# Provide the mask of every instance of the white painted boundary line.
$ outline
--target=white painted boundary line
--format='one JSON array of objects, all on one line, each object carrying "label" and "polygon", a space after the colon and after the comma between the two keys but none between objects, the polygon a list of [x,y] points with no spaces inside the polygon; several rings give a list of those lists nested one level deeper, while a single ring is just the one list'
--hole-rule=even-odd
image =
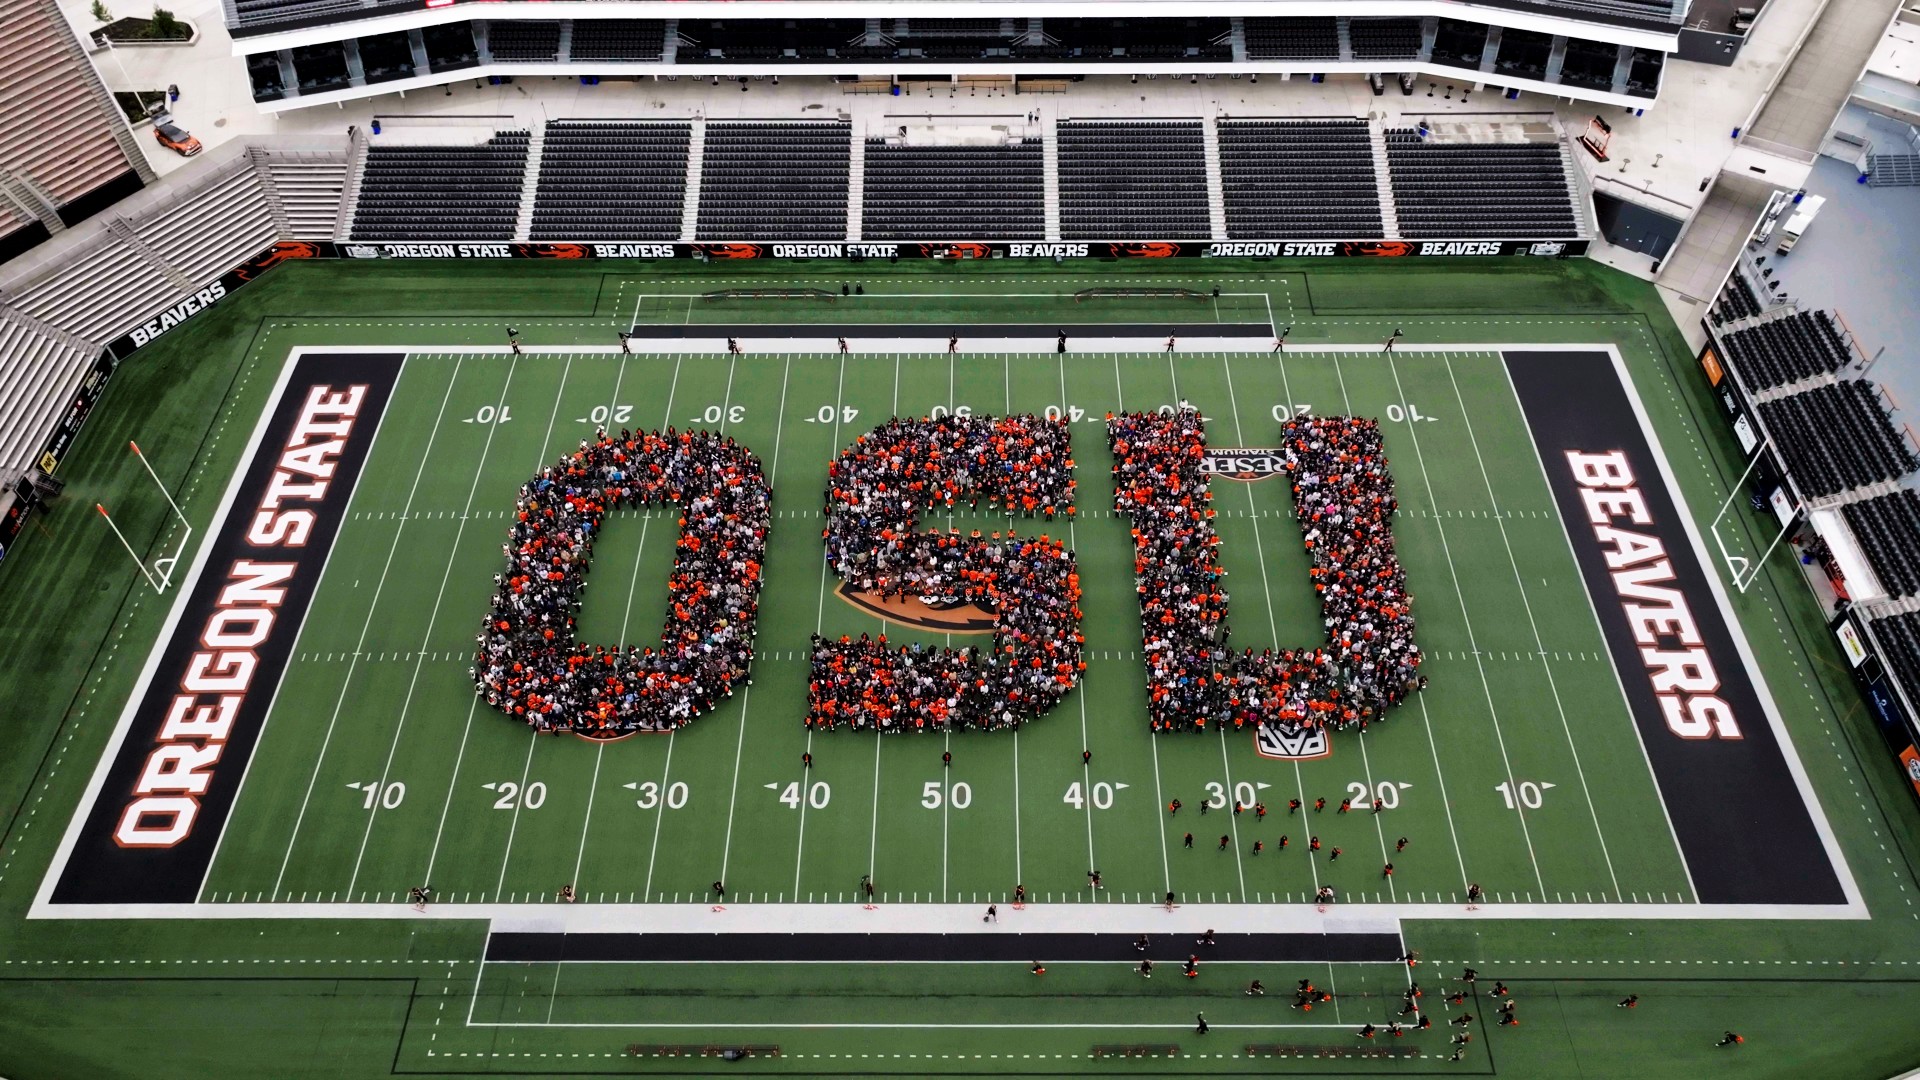
[{"label": "white painted boundary line", "polygon": [[[1857,884],[1811,784],[1718,575],[1705,574],[1744,664],[1752,675],[1763,709],[1848,899],[1845,905],[1575,904],[1492,903],[1469,911],[1452,904],[1343,904],[1345,911],[1392,918],[1829,920],[1870,918]],[[137,693],[123,711],[27,915],[31,919],[247,919],[538,918],[542,927],[566,921],[552,904],[435,905],[424,917],[399,904],[282,903],[53,905],[50,896],[132,719]],[[1703,540],[1622,355],[1611,343],[1450,343],[1432,346],[1395,344],[1396,354],[1526,351],[1545,352],[1603,351],[1611,357],[1699,559],[1709,566]],[[631,924],[665,931],[670,912],[712,915],[707,905],[589,905],[572,908],[585,913],[619,912]],[[1293,905],[1191,904],[1180,909],[1203,913],[1208,926],[1229,927],[1240,912],[1285,912]],[[784,924],[780,913],[817,909],[798,904],[728,905],[760,927]],[[1074,930],[1094,931],[1120,906],[1064,904]],[[149,682],[182,613],[178,598],[135,685]],[[293,368],[285,365],[243,454],[250,461]],[[1164,352],[1165,339],[1099,339],[1097,352]],[[815,932],[876,932],[874,915],[855,906],[847,923]],[[1288,345],[1295,354],[1366,354],[1374,351],[1363,345]],[[523,354],[619,354],[614,347],[523,347]],[[326,347],[331,353],[410,353],[418,349],[363,345]],[[204,543],[177,597],[187,597],[209,554]],[[225,516],[236,496],[241,471],[237,470],[212,520]],[[978,914],[971,903],[960,908],[972,916],[941,932],[969,931]],[[478,354],[510,354],[511,346],[473,346],[460,351]],[[891,910],[929,911],[944,905],[885,904]],[[1272,341],[1263,337],[1242,351],[1271,353]],[[1055,338],[1048,336],[1028,352],[1051,354]],[[1207,339],[1208,352],[1224,352],[1230,339]],[[706,349],[655,350],[690,353],[725,351],[723,340]],[[934,342],[925,352],[944,354],[944,338]],[[816,353],[837,353],[837,342],[827,341]],[[725,932],[709,920],[699,925],[705,932]],[[1259,930],[1271,933],[1273,914],[1267,914]],[[1128,341],[1144,341],[1145,347],[1128,351]],[[817,910],[837,910],[841,906],[821,904]]]}]

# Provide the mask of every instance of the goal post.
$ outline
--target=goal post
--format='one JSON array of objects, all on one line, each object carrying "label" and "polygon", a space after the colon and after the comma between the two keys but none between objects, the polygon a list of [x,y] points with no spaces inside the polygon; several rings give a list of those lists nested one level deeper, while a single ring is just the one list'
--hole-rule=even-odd
[{"label": "goal post", "polygon": [[1780,527],[1759,555],[1737,554],[1729,549],[1722,527],[1742,496],[1749,496],[1748,485],[1772,443],[1770,435],[1753,453],[1746,469],[1731,487],[1711,523],[1709,530],[1731,582],[1739,592],[1745,593],[1779,545],[1793,532],[1803,510],[1784,479],[1775,485],[1767,500]]},{"label": "goal post", "polygon": [[181,528],[180,541],[171,553],[155,559],[150,566],[135,550],[102,503],[96,503],[96,509],[107,523],[156,593],[163,593],[171,586],[173,574],[194,533],[193,528],[174,498],[159,478],[136,443],[129,441],[129,447],[162,495]]}]

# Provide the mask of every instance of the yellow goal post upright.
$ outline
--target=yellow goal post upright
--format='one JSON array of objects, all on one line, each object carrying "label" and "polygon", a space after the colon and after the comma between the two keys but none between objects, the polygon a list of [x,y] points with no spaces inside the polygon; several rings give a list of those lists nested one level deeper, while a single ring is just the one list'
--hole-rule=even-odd
[{"label": "yellow goal post upright", "polygon": [[181,538],[172,553],[155,559],[151,566],[138,554],[102,503],[96,503],[96,509],[135,562],[143,576],[156,593],[163,593],[171,586],[173,574],[193,535],[194,529],[169,491],[159,478],[137,444],[130,440],[129,447],[162,495],[181,527]]}]

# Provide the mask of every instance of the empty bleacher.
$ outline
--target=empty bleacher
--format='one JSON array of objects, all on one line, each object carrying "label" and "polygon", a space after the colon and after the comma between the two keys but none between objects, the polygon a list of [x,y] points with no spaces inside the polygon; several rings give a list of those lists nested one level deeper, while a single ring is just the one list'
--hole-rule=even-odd
[{"label": "empty bleacher", "polygon": [[509,240],[513,236],[526,162],[530,134],[524,130],[500,132],[480,145],[375,145],[367,151],[351,234],[353,240]]},{"label": "empty bleacher", "polygon": [[73,253],[58,271],[25,284],[5,296],[8,304],[28,316],[97,343],[108,343],[139,321],[176,301],[181,290],[140,253],[102,232],[93,245]]},{"label": "empty bleacher", "polygon": [[1414,17],[1354,17],[1349,20],[1349,36],[1354,58],[1359,60],[1374,59],[1413,59],[1419,56],[1422,37],[1421,19]]},{"label": "empty bleacher", "polygon": [[575,60],[594,60],[640,62],[657,62],[663,57],[665,22],[654,20],[573,20],[570,55]]},{"label": "empty bleacher", "polygon": [[1830,313],[1802,311],[1727,334],[1722,338],[1726,360],[1739,372],[1748,389],[1757,391],[1783,386],[1839,370],[1853,357],[1850,347]]},{"label": "empty bleacher", "polygon": [[1758,405],[1759,413],[1793,479],[1807,498],[1829,498],[1871,484],[1897,480],[1920,466],[1920,462],[1895,430],[1873,384],[1863,378],[1817,387]]},{"label": "empty bleacher", "polygon": [[1841,508],[1848,526],[1864,552],[1875,575],[1890,596],[1902,597],[1920,594],[1920,493],[1904,488],[1895,493],[1846,504]]},{"label": "empty bleacher", "polygon": [[1252,60],[1338,60],[1340,53],[1337,22],[1334,16],[1309,17],[1248,17],[1243,20],[1247,59]]},{"label": "empty bleacher", "polygon": [[550,62],[558,59],[561,24],[557,21],[533,20],[493,20],[488,25],[488,40],[489,52],[493,60],[501,62]]},{"label": "empty bleacher", "polygon": [[1198,120],[1162,122],[1074,120],[1058,122],[1059,218],[1062,239],[1201,240],[1210,235],[1204,137]]},{"label": "empty bleacher", "polygon": [[1580,232],[1558,142],[1454,142],[1423,136],[1415,129],[1389,129],[1385,136],[1400,235],[1412,239],[1534,238],[1575,238]]},{"label": "empty bleacher", "polygon": [[99,353],[17,315],[0,308],[0,485],[9,485],[37,463],[41,451],[59,418],[69,409],[74,389]]},{"label": "empty bleacher", "polygon": [[232,169],[191,196],[142,220],[134,229],[139,240],[183,275],[193,288],[205,285],[240,263],[264,251],[279,236],[265,184],[247,159],[239,158]]},{"label": "empty bleacher", "polygon": [[1042,143],[1037,139],[1022,139],[1011,144],[923,146],[869,139],[866,144],[861,237],[866,240],[965,240],[989,237],[1016,240],[1044,240],[1045,208]]},{"label": "empty bleacher", "polygon": [[700,240],[741,241],[768,240],[843,240],[846,235],[852,125],[845,122],[736,122],[709,122],[706,126],[697,234]]},{"label": "empty bleacher", "polygon": [[1218,126],[1222,186],[1229,237],[1259,239],[1365,239],[1384,234],[1368,126],[1360,119],[1290,120],[1222,121]]},{"label": "empty bleacher", "polygon": [[272,185],[286,214],[290,228],[289,238],[323,240],[332,238],[339,215],[348,169],[345,161],[274,161],[266,164]]},{"label": "empty bleacher", "polygon": [[558,120],[547,123],[530,238],[536,240],[674,240],[679,236],[685,188],[690,131],[689,124],[582,120]]}]

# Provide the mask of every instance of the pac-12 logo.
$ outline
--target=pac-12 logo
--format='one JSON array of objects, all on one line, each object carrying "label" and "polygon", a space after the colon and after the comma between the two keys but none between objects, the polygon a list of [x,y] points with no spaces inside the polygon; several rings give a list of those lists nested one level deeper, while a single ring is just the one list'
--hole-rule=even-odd
[{"label": "pac-12 logo", "polygon": [[1262,757],[1292,760],[1310,760],[1330,756],[1331,746],[1325,727],[1310,728],[1295,724],[1261,724],[1256,728],[1255,741],[1256,752]]}]

